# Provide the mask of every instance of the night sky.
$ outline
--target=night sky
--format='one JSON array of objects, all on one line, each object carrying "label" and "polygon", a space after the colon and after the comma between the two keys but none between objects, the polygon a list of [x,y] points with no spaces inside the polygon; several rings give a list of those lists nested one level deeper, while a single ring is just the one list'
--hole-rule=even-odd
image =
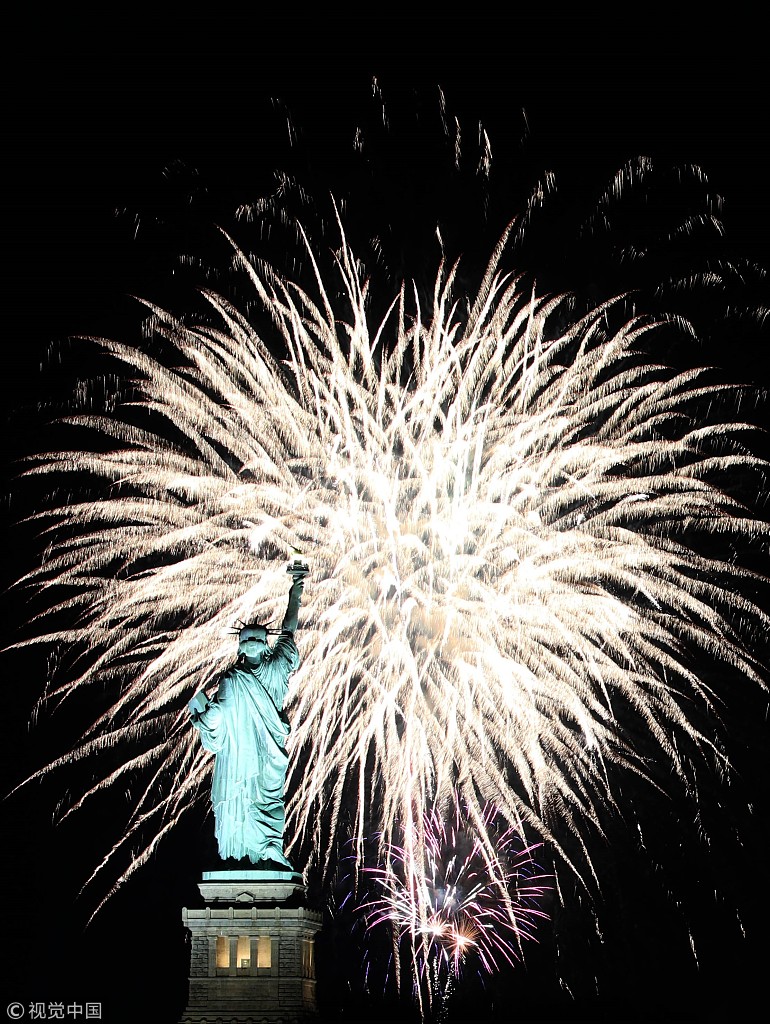
[{"label": "night sky", "polygon": [[[269,186],[273,169],[294,161],[316,196],[348,188],[355,227],[365,241],[369,220],[382,234],[387,274],[429,279],[436,265],[435,220],[439,218],[446,248],[478,265],[545,169],[557,175],[556,211],[524,254],[544,288],[576,287],[585,296],[627,285],[607,246],[573,244],[570,230],[593,205],[619,166],[642,154],[661,166],[698,163],[724,201],[725,238],[701,243],[713,258],[739,258],[770,267],[770,192],[767,187],[767,88],[759,24],[732,21],[683,27],[507,17],[485,31],[457,23],[433,34],[427,26],[370,25],[352,37],[343,22],[299,28],[268,21],[252,32],[242,25],[218,26],[204,47],[201,30],[164,37],[119,24],[97,46],[68,24],[65,36],[22,43],[23,71],[7,89],[4,213],[4,473],[10,482],[18,456],[46,445],[46,417],[34,409],[36,399],[56,403],[87,368],[79,348],[49,364],[48,346],[67,353],[70,335],[136,333],[139,316],[132,294],[164,303],[184,302],[185,284],[175,256],[209,246],[213,221],[238,232],[232,210]],[[709,857],[677,823],[692,810],[674,805],[661,812],[657,849],[665,878],[627,843],[602,852],[610,924],[602,942],[584,932],[589,916],[580,906],[555,912],[562,936],[558,967],[554,941],[545,933],[526,968],[466,989],[449,1020],[638,1021],[737,1021],[763,990],[766,897],[766,699],[746,687],[724,711],[738,778],[727,792],[704,793],[702,810],[715,832]],[[103,1020],[176,1020],[185,1006],[187,955],[180,910],[198,897],[195,882],[213,842],[211,820],[188,820],[141,872],[85,927],[93,904],[77,892],[107,847],[119,793],[56,828],[50,826],[62,788],[89,776],[78,767],[64,780],[56,776],[6,799],[4,810],[3,932],[8,947],[3,1002],[101,1002]],[[45,652],[4,653],[4,792],[73,743],[88,707],[27,724],[46,669]],[[480,120],[492,141],[494,187],[487,207],[478,199],[476,178],[446,180],[432,168],[444,158],[426,142],[438,85],[466,128],[469,148]],[[681,363],[718,362],[728,375],[765,387],[769,327],[744,318],[719,327],[707,302],[694,310],[705,335],[701,350],[668,352]],[[390,143],[371,131],[373,169],[364,187],[353,178],[352,127],[371,114],[371,76],[376,75],[391,114]],[[340,970],[331,960],[354,955],[334,932],[326,937],[327,987],[323,996],[329,1020],[389,1019],[394,1008],[369,1006],[354,992],[338,1015]],[[12,482],[3,505],[6,585],[23,573],[35,555],[30,529],[13,525],[26,506]],[[17,639],[30,610],[13,591],[3,594],[4,641]],[[271,97],[280,97],[302,137],[290,151]],[[737,300],[770,307],[768,284],[751,279]],[[700,255],[696,237],[672,258],[686,261]],[[696,965],[682,923],[686,917],[698,937]],[[578,979],[574,1001],[558,983],[565,975]],[[750,414],[766,426],[767,404]]]}]

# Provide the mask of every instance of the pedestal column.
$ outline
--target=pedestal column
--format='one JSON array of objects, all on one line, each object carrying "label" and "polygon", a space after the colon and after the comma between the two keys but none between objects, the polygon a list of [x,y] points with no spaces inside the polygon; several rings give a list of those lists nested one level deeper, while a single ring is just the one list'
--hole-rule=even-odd
[{"label": "pedestal column", "polygon": [[296,1024],[317,1019],[314,939],[321,926],[321,914],[306,908],[303,876],[289,871],[250,870],[204,872],[199,888],[205,905],[201,908],[183,908],[182,917],[192,942],[188,1004],[180,1024],[214,1024],[218,1019],[234,1024]]}]

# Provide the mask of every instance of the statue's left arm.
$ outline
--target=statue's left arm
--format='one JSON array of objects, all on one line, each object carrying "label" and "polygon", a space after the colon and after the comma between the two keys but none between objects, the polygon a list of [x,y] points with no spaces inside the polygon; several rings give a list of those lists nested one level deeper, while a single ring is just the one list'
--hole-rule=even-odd
[{"label": "statue's left arm", "polygon": [[204,691],[200,691],[189,703],[188,708],[192,723],[200,735],[204,748],[216,753],[223,748],[225,736],[221,703],[226,693],[226,676],[220,682],[217,694],[212,701]]}]

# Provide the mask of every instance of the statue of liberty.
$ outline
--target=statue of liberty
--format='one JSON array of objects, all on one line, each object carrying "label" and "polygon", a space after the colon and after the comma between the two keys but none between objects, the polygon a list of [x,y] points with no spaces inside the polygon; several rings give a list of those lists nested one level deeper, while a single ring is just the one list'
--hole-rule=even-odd
[{"label": "statue of liberty", "polygon": [[[300,658],[294,638],[307,566],[296,559],[287,570],[293,577],[287,608],[280,630],[270,630],[260,623],[249,623],[239,630],[238,663],[221,677],[216,694],[211,700],[202,691],[188,704],[193,724],[200,734],[203,746],[216,755],[212,787],[212,801],[215,818],[215,833],[221,858],[249,859],[253,863],[268,861],[293,871],[283,849],[283,835],[285,824],[284,789],[288,760],[285,744],[290,728],[283,706],[291,673],[297,669]],[[278,634],[272,647],[268,642],[269,633]]]}]

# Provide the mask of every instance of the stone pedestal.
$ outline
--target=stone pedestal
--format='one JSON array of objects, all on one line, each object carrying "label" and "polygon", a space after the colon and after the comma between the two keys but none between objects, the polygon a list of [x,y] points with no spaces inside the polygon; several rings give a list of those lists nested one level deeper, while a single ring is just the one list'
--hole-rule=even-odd
[{"label": "stone pedestal", "polygon": [[203,908],[183,908],[183,922],[191,937],[191,959],[188,1004],[180,1024],[296,1024],[317,1019],[314,942],[321,925],[321,915],[306,908],[302,876],[291,871],[246,870],[204,872],[199,888],[205,904]]}]

